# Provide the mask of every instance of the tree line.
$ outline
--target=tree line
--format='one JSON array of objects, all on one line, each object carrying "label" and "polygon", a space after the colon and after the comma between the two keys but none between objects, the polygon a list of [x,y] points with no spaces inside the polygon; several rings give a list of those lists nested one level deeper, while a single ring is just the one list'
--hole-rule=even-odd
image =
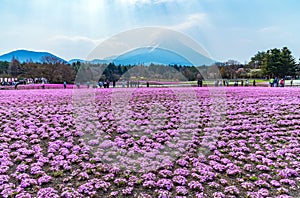
[{"label": "tree line", "polygon": [[245,64],[241,64],[237,62],[232,61],[229,63],[221,63],[219,66],[220,72],[223,78],[268,78],[277,77],[281,78],[288,77],[294,77],[299,76],[300,67],[296,60],[293,56],[291,51],[287,47],[283,47],[282,49],[275,48],[264,51],[258,51],[251,59],[249,63]]},{"label": "tree line", "polygon": [[115,65],[114,63],[104,64],[86,64],[77,62],[72,64],[72,68],[79,68],[76,71],[76,80],[83,82],[90,81],[103,81],[107,80],[111,81],[128,80],[159,80],[166,81],[164,80],[181,81],[192,81],[196,80],[199,72],[197,68],[192,66],[172,65],[167,65],[169,66],[155,64],[145,65]]},{"label": "tree line", "polygon": [[60,83],[65,81],[69,83],[74,82],[75,72],[73,68],[68,64],[54,57],[43,57],[42,63],[35,63],[31,61],[22,63],[18,60],[13,57],[11,62],[4,61],[0,61],[0,77],[5,78],[31,79],[40,78],[46,78],[49,82],[54,83]]},{"label": "tree line", "polygon": [[[151,64],[147,66],[143,65],[115,65],[114,63],[104,64],[93,64],[83,63],[78,61],[70,64],[55,57],[47,56],[49,57],[43,57],[41,63],[35,63],[31,61],[22,63],[14,58],[10,62],[4,61],[0,61],[0,77],[23,78],[45,78],[52,83],[63,83],[61,82],[73,83],[76,81],[86,82],[87,81],[97,81],[102,80],[117,81],[122,79],[129,80],[165,80],[188,81],[193,81],[203,77],[199,74],[204,74],[214,79],[214,74],[210,66],[201,66],[163,65]],[[246,64],[242,64],[236,61],[232,60],[222,63],[216,63],[222,78],[228,78],[232,79],[237,78],[260,78],[283,77],[289,76],[294,77],[299,76],[299,64],[297,64],[295,59],[292,55],[292,53],[286,46],[281,49],[276,48],[265,51],[259,51],[251,58],[250,62]]]},{"label": "tree line", "polygon": [[0,77],[5,78],[31,79],[38,78],[44,78],[48,80],[48,82],[55,83],[63,83],[61,82],[73,83],[76,81],[82,82],[93,81],[97,82],[101,80],[117,81],[121,79],[128,80],[170,80],[187,81],[196,80],[198,73],[196,67],[183,66],[179,65],[169,65],[169,66],[150,64],[149,66],[141,65],[115,65],[114,63],[104,64],[95,64],[83,63],[78,61],[71,64],[62,61],[54,57],[44,57],[41,63],[35,63],[31,61],[22,63],[14,58],[10,62],[4,61],[0,61]]}]

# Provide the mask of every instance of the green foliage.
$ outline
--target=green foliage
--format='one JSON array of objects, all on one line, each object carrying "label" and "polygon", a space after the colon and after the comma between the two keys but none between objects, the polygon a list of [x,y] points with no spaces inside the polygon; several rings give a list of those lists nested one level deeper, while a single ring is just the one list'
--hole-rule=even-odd
[{"label": "green foliage", "polygon": [[297,69],[295,60],[291,53],[291,51],[286,47],[284,47],[281,51],[281,62],[283,66],[282,71],[287,73],[285,74],[287,75],[291,75],[291,76],[295,75]]},{"label": "green foliage", "polygon": [[63,171],[57,171],[53,173],[53,176],[56,177],[62,177],[63,175]]},{"label": "green foliage", "polygon": [[141,185],[142,184],[142,180],[140,178],[137,182],[138,185]]},{"label": "green foliage", "polygon": [[292,76],[296,75],[296,64],[295,60],[292,55],[290,50],[286,47],[285,47],[281,49],[282,50],[276,48],[269,50],[265,53],[263,58],[261,67],[263,74],[268,76],[271,77],[277,77]]},{"label": "green foliage", "polygon": [[258,179],[258,177],[256,176],[250,176],[249,179],[251,181],[257,181]]},{"label": "green foliage", "polygon": [[264,52],[257,51],[259,52],[252,57],[250,63],[249,61],[249,66],[254,69],[258,69],[262,67],[263,61],[266,53]]},{"label": "green foliage", "polygon": [[12,60],[9,65],[8,69],[8,73],[13,77],[17,77],[20,73],[20,62],[16,59],[13,57]]},{"label": "green foliage", "polygon": [[75,64],[75,61],[72,65],[72,69],[76,72],[74,73],[77,74],[80,68],[81,64],[78,60]]},{"label": "green foliage", "polygon": [[90,168],[86,170],[87,174],[91,175],[93,173],[92,168],[91,170]]},{"label": "green foliage", "polygon": [[7,73],[9,66],[9,62],[5,61],[0,61],[0,74],[7,74]]},{"label": "green foliage", "polygon": [[65,81],[68,83],[70,83],[74,82],[75,75],[74,71],[70,65],[53,58],[52,56],[50,60],[50,58],[44,57],[44,62],[42,63],[33,63],[32,61],[21,63],[16,59],[14,57],[10,63],[6,62],[0,62],[0,73],[1,77],[7,77],[28,78],[40,78],[44,77],[45,78],[51,83],[61,83]]}]

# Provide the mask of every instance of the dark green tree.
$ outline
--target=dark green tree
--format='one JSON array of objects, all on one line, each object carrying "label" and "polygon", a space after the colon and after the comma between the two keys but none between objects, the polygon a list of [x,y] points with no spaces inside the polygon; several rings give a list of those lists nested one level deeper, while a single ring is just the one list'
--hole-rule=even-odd
[{"label": "dark green tree", "polygon": [[284,73],[286,75],[292,76],[296,75],[297,65],[296,67],[296,62],[292,55],[291,51],[286,47],[284,47],[281,51],[280,57],[282,66],[281,64],[280,71],[278,72]]},{"label": "dark green tree", "polygon": [[257,51],[259,52],[252,57],[250,62],[249,63],[249,67],[255,69],[260,69],[262,67],[263,63],[264,57],[266,53],[262,51],[263,52]]},{"label": "dark green tree", "polygon": [[81,64],[81,62],[79,61],[74,62],[72,64],[72,68],[75,72],[75,74],[77,74],[80,68]]},{"label": "dark green tree", "polygon": [[13,57],[9,65],[8,72],[11,76],[12,77],[16,78],[20,73],[21,64],[20,63],[15,57]]},{"label": "dark green tree", "polygon": [[269,75],[273,77],[275,76],[279,76],[284,75],[282,66],[283,68],[281,61],[281,53],[280,49],[275,48],[268,51],[269,55],[268,65],[269,71]]},{"label": "dark green tree", "polygon": [[0,61],[0,74],[7,74],[8,73],[9,63],[10,62],[4,61]]},{"label": "dark green tree", "polygon": [[285,47],[281,49],[282,50],[275,48],[267,51],[264,55],[264,56],[261,68],[264,75],[266,75],[270,77],[276,77],[274,76],[280,77],[284,77],[288,75],[292,76],[296,75],[296,64],[295,60],[292,55],[291,51],[286,47]]}]

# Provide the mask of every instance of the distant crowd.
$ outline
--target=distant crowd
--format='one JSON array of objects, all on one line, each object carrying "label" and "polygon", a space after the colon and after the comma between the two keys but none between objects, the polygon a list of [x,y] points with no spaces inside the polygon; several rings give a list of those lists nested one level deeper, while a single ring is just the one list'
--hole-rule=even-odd
[{"label": "distant crowd", "polygon": [[[128,80],[124,80],[116,82],[115,80],[111,81],[107,80],[99,80],[98,83],[92,83],[88,81],[83,84],[84,86],[82,87],[93,88],[108,88],[113,87],[111,88],[120,87],[125,88],[125,87],[129,88],[129,87],[133,88],[134,87],[150,87],[150,83],[148,81]],[[4,86],[8,85],[11,86],[15,86],[16,90],[20,84],[41,84],[41,88],[45,89],[45,83],[48,83],[47,79],[43,78],[29,79],[23,79],[21,80],[13,79],[9,81],[6,79],[1,79],[0,77],[0,85]],[[233,87],[242,86],[256,86],[256,81],[255,79],[251,80],[247,79],[246,80],[242,79],[236,80],[223,79],[221,80],[215,80],[212,85],[216,87],[221,86],[235,86]],[[266,85],[266,83],[267,83],[269,87],[285,87],[285,79],[276,77],[274,78],[270,78],[268,82],[264,81],[262,85]],[[202,87],[204,82],[201,78],[197,80],[197,85],[198,87]],[[82,83],[78,82],[74,84],[77,88],[81,88],[81,84]],[[67,81],[63,82],[63,86],[66,90],[67,87]],[[287,82],[292,86],[293,86],[293,79],[291,79]],[[154,85],[158,85],[154,82],[153,86]],[[206,83],[205,86],[207,86]],[[297,81],[296,84],[297,86]]]},{"label": "distant crowd", "polygon": [[[284,87],[285,85],[285,80],[286,79],[282,78],[281,79],[276,77],[274,78],[270,78],[269,83],[269,87]],[[233,82],[233,86],[237,87],[238,86],[256,86],[256,80],[254,79],[251,84],[249,79],[245,79],[247,80],[234,80]],[[214,81],[214,85],[215,87],[222,86],[230,86],[230,80],[228,79],[224,80],[216,80]],[[198,80],[198,86],[201,87],[202,85],[202,80]],[[290,82],[290,86],[293,86],[293,79],[291,79]]]},{"label": "distant crowd", "polygon": [[[108,88],[112,87],[115,88],[116,86],[116,81],[113,80],[111,83],[109,80],[105,80],[105,81],[100,80],[98,83],[98,85],[93,85],[93,88],[98,88],[96,87],[103,88]],[[122,80],[121,83],[121,87],[123,88],[128,87],[126,88],[133,87],[140,87],[141,85],[140,81],[129,81]],[[91,87],[91,84],[88,80],[86,83],[86,87],[89,88]],[[81,84],[80,82],[77,82],[76,85],[77,88],[80,88]],[[147,88],[148,86],[149,88],[150,84],[147,80],[146,85]],[[64,81],[64,88],[66,88],[66,84]]]},{"label": "distant crowd", "polygon": [[[228,86],[230,85],[230,81],[229,79],[223,80],[216,80],[214,81],[214,85],[215,87],[222,86]],[[248,78],[247,80],[243,81],[245,80],[235,80],[233,84],[233,86],[250,86],[250,81]],[[198,88],[203,86],[203,82],[200,78],[197,83]],[[256,80],[254,80],[253,79],[252,86],[256,86]]]}]

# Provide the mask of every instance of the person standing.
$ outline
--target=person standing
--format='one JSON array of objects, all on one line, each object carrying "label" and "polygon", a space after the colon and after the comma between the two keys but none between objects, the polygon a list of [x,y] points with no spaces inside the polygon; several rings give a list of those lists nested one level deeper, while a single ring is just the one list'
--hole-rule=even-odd
[{"label": "person standing", "polygon": [[198,84],[197,82],[198,86],[198,87],[202,87],[202,80],[200,79],[198,79]]},{"label": "person standing", "polygon": [[215,87],[218,87],[219,83],[218,79],[217,81],[216,79],[214,83]]},{"label": "person standing", "polygon": [[226,81],[226,85],[228,88],[229,84],[229,79],[227,79]]},{"label": "person standing", "polygon": [[256,82],[254,78],[253,82],[253,86],[256,86]]},{"label": "person standing", "polygon": [[234,83],[234,86],[238,86],[238,82],[237,79]]},{"label": "person standing", "polygon": [[291,88],[293,85],[293,80],[292,77],[290,82]]},{"label": "person standing", "polygon": [[106,88],[109,88],[110,81],[108,80],[106,80]]},{"label": "person standing", "polygon": [[270,87],[274,87],[274,78],[272,77],[269,82],[270,83]]},{"label": "person standing", "polygon": [[278,79],[279,78],[275,77],[274,82],[274,87],[278,87]]},{"label": "person standing", "polygon": [[101,81],[99,81],[99,84],[98,84],[101,89],[103,85],[103,82]]},{"label": "person standing", "polygon": [[16,82],[15,85],[15,90],[19,89],[17,88],[19,83],[20,82]]},{"label": "person standing", "polygon": [[246,86],[249,86],[249,79],[247,79],[246,82]]},{"label": "person standing", "polygon": [[64,84],[64,89],[66,89],[67,83],[66,85],[66,81],[64,81],[63,86]]},{"label": "person standing", "polygon": [[280,82],[280,87],[284,87],[284,83],[285,85],[284,80],[285,79],[281,79]]}]

